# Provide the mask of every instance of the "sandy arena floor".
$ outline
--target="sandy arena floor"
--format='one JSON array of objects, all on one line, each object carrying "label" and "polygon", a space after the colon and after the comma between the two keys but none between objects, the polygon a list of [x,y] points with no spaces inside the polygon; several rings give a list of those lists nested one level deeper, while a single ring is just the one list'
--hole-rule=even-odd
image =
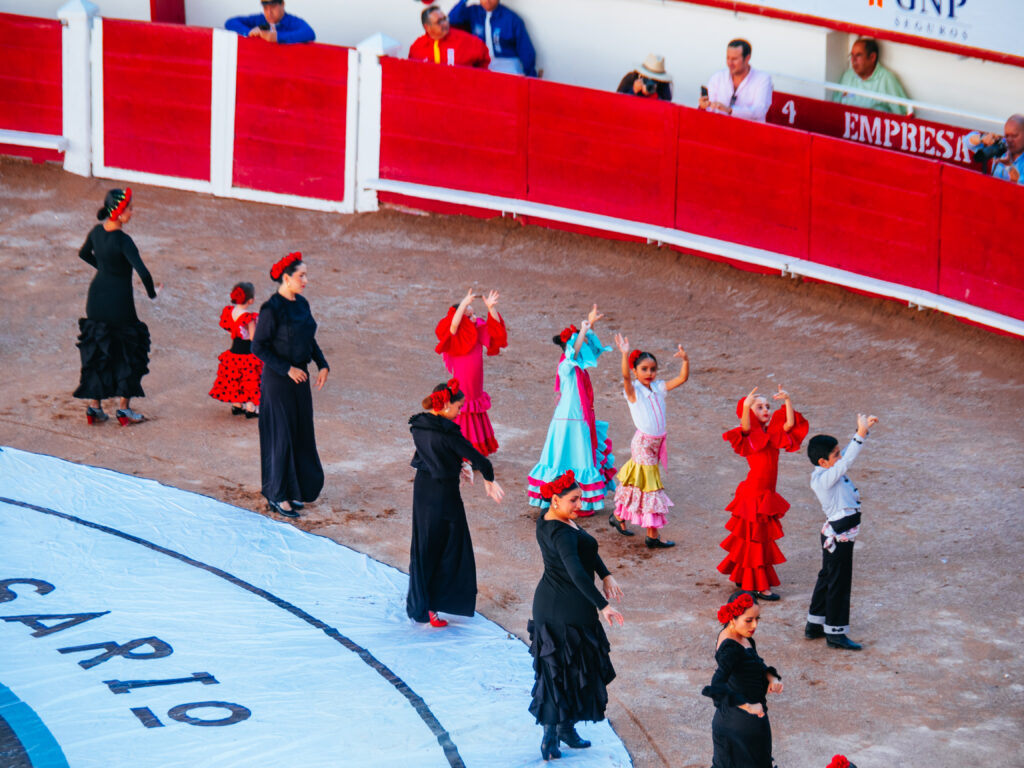
[{"label": "sandy arena floor", "polygon": [[[817,538],[822,516],[808,485],[810,466],[803,452],[782,457],[778,488],[793,506],[784,521],[781,602],[765,607],[757,637],[762,655],[784,675],[785,693],[769,703],[780,768],[821,768],[839,751],[863,767],[1021,766],[1019,730],[1024,714],[1022,563],[1024,476],[1019,410],[1024,394],[1024,342],[831,286],[745,272],[667,249],[594,239],[496,220],[419,216],[393,211],[350,216],[299,211],[136,185],[135,216],[128,229],[164,292],[153,303],[136,287],[138,314],[150,326],[154,347],[144,400],[135,403],[152,421],[134,428],[86,427],[83,404],[70,397],[78,378],[77,325],[93,270],[76,256],[110,182],[67,175],[60,168],[3,158],[0,162],[0,260],[4,311],[0,337],[0,443],[119,470],[209,495],[266,514],[259,492],[258,428],[206,396],[227,338],[216,322],[234,281],[252,280],[260,298],[271,294],[267,267],[290,250],[303,250],[311,273],[308,292],[333,376],[315,401],[319,449],[328,476],[324,494],[296,524],[403,568],[407,567],[412,473],[407,418],[444,371],[433,349],[435,321],[471,286],[499,289],[511,346],[485,365],[497,437],[496,473],[509,495],[500,507],[484,497],[482,485],[464,489],[480,572],[478,610],[523,637],[541,564],[523,483],[537,458],[553,406],[552,385],[558,354],[549,337],[597,303],[606,316],[597,330],[608,343],[616,330],[667,361],[678,341],[693,361],[690,382],[669,396],[670,464],[664,483],[676,506],[666,534],[680,545],[657,554],[612,532],[601,514],[584,521],[626,592],[624,627],[609,631],[617,672],[608,715],[639,766],[697,767],[710,765],[712,704],[698,694],[714,670],[715,610],[729,593],[729,583],[717,573],[726,505],[747,467],[719,436],[735,424],[734,403],[752,387],[786,386],[816,432],[850,435],[858,409],[882,418],[852,474],[863,494],[865,519],[855,558],[852,637],[867,646],[860,654],[836,651],[801,637],[809,596],[820,560]],[[599,418],[608,420],[619,463],[625,461],[633,429],[620,394],[617,354],[605,357],[593,376]]]}]

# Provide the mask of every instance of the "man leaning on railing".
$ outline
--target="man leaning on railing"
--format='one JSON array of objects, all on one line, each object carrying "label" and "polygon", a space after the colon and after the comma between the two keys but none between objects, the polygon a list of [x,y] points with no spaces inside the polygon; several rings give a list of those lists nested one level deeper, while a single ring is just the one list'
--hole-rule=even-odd
[{"label": "man leaning on railing", "polygon": [[1019,184],[1024,184],[1024,114],[1016,114],[1008,118],[1004,127],[1004,135],[974,131],[963,137],[964,148],[978,161],[992,161],[991,173],[993,177]]}]

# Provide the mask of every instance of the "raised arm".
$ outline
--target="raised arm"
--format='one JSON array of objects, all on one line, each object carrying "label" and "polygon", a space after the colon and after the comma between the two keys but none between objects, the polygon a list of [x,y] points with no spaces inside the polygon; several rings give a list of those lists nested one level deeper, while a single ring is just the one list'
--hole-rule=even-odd
[{"label": "raised arm", "polygon": [[492,290],[482,297],[484,302],[487,307],[489,315],[496,321],[500,323],[502,320],[500,313],[496,309],[496,305],[501,295],[496,290]]},{"label": "raised arm", "polygon": [[459,304],[453,317],[450,328],[450,334],[455,335],[464,316],[466,309],[475,297],[471,287],[465,296]]},{"label": "raised arm", "polygon": [[677,345],[677,352],[672,356],[681,359],[681,367],[679,375],[666,382],[666,391],[670,391],[685,383],[688,379],[689,373],[689,360],[687,354],[681,345]]},{"label": "raised arm", "polygon": [[791,399],[788,393],[779,384],[778,391],[773,396],[773,400],[783,400],[786,410],[786,420],[783,426],[784,431],[789,432],[795,424],[795,417],[794,410]]},{"label": "raised arm", "polygon": [[750,410],[754,401],[757,399],[757,394],[758,387],[754,387],[744,400],[740,419],[741,431],[745,434],[749,434],[750,430]]},{"label": "raised arm", "polygon": [[621,368],[623,380],[623,389],[627,399],[631,403],[636,403],[636,394],[632,382],[631,374],[628,357],[630,351],[629,338],[617,333],[614,338],[616,344],[621,353]]}]

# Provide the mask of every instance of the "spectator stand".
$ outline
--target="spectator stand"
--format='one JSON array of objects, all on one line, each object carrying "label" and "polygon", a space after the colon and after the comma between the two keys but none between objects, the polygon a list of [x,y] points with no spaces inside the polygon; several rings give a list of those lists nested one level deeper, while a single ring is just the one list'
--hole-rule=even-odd
[{"label": "spectator stand", "polygon": [[357,89],[356,51],[319,44],[280,46],[242,39],[233,32],[166,24],[98,19],[92,30],[92,160],[93,175],[268,203],[328,211],[353,212],[354,156]]}]

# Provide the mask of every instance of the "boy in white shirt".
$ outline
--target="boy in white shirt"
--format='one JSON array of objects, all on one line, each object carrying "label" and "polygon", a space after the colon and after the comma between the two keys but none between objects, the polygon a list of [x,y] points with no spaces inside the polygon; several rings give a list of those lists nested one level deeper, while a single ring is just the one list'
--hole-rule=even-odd
[{"label": "boy in white shirt", "polygon": [[868,435],[869,428],[878,422],[877,417],[858,414],[856,433],[845,450],[840,452],[838,440],[830,435],[815,435],[808,443],[808,456],[815,468],[812,473],[810,484],[821,504],[827,519],[821,531],[822,563],[812,595],[805,631],[806,639],[826,637],[828,646],[848,650],[860,650],[862,646],[848,638],[853,547],[861,520],[859,492],[846,474],[859,453]]}]

